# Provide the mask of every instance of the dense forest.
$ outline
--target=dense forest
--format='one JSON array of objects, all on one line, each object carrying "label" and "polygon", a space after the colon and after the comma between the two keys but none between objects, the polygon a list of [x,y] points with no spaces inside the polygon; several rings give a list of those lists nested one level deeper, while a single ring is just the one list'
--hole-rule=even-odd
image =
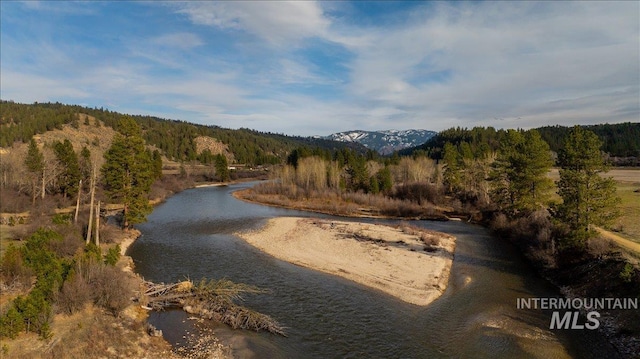
[{"label": "dense forest", "polygon": [[[231,130],[215,126],[196,125],[182,121],[163,119],[151,116],[136,115],[131,117],[141,126],[144,138],[147,143],[160,149],[166,157],[176,161],[191,161],[200,159],[196,149],[195,138],[199,136],[210,136],[227,145],[238,163],[257,165],[281,163],[294,148],[301,146],[321,147],[330,150],[344,148],[351,148],[361,152],[367,151],[364,147],[354,143],[349,144],[321,139],[285,136],[281,134],[264,133],[248,129]],[[0,101],[0,147],[8,147],[18,140],[27,144],[34,135],[55,129],[61,129],[63,124],[77,125],[79,120],[77,114],[82,113],[95,117],[107,126],[114,127],[123,114],[103,109],[53,103],[20,104],[10,101]]]},{"label": "dense forest", "polygon": [[[629,122],[617,124],[604,124],[585,126],[582,127],[596,134],[603,143],[602,150],[603,151],[613,157],[640,157],[640,123],[634,123]],[[543,138],[549,145],[552,151],[557,152],[563,149],[563,140],[568,134],[571,128],[562,126],[546,126],[537,129]]]},{"label": "dense forest", "polygon": [[[438,160],[443,158],[444,145],[448,142],[454,145],[464,152],[468,152],[475,158],[481,158],[497,151],[501,142],[505,140],[507,131],[501,129],[497,130],[492,127],[475,127],[471,129],[457,127],[442,131],[421,146],[401,151],[400,155],[411,155],[415,153],[425,153],[432,158]],[[581,127],[594,133],[603,144],[601,150],[609,156],[613,165],[629,165],[636,166],[640,164],[640,123],[621,123],[619,124],[608,124],[585,126]],[[565,139],[572,128],[563,126],[547,126],[536,129],[554,153],[559,153],[563,148]]]}]

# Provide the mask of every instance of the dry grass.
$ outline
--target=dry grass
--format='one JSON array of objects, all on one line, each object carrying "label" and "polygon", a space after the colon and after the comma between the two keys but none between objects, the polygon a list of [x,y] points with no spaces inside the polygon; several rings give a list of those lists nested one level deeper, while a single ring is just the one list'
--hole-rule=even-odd
[{"label": "dry grass", "polygon": [[0,225],[0,258],[3,256],[8,246],[12,244],[18,246],[20,246],[25,242],[21,241],[25,225],[12,226],[6,225]]},{"label": "dry grass", "polygon": [[635,242],[640,243],[640,215],[640,182],[629,183],[623,182],[618,182],[617,193],[622,200],[620,207],[622,215],[613,228],[620,235]]},{"label": "dry grass", "polygon": [[17,339],[9,341],[3,341],[3,359],[22,358],[136,358],[180,358],[172,353],[170,345],[162,339],[149,337],[144,330],[144,321],[147,316],[143,313],[137,313],[135,308],[131,308],[129,315],[123,319],[117,319],[92,306],[88,306],[82,311],[70,316],[66,315],[57,315],[53,323],[53,337],[48,340],[43,340],[32,334],[21,335]]},{"label": "dry grass", "polygon": [[343,216],[385,217],[402,218],[417,218],[440,219],[445,218],[439,209],[432,205],[425,203],[421,205],[411,201],[395,199],[381,195],[368,194],[360,192],[341,192],[329,189],[319,190],[304,190],[293,184],[287,185],[282,185],[272,182],[268,182],[257,185],[252,189],[235,192],[236,197],[250,201],[271,205]]},{"label": "dry grass", "polygon": [[[608,172],[604,176],[609,177],[613,177],[617,185],[617,195],[622,199],[622,203],[618,206],[621,210],[621,216],[610,229],[625,238],[635,242],[640,243],[640,221],[637,220],[640,218],[640,169],[632,168],[614,168]],[[547,175],[555,181],[559,179],[558,169],[553,168]],[[561,199],[554,190],[551,200],[555,202],[561,202]]]}]

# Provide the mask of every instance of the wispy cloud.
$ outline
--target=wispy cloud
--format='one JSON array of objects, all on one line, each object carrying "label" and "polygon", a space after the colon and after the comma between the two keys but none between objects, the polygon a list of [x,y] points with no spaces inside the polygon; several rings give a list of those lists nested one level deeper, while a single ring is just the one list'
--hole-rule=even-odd
[{"label": "wispy cloud", "polygon": [[253,2],[243,1],[227,2],[189,2],[171,4],[176,8],[177,12],[185,15],[196,24],[215,26],[222,29],[241,30],[265,40],[273,44],[284,46],[308,37],[321,36],[327,29],[329,22],[323,15],[323,11],[319,3],[311,1],[274,2],[270,1]]},{"label": "wispy cloud", "polygon": [[[41,9],[52,4],[0,2],[2,97],[24,102],[41,101],[62,101],[100,106],[114,103],[112,108],[131,113],[143,113],[229,127],[251,127],[259,130],[309,135],[353,129],[418,128],[439,130],[453,126],[535,127],[539,125],[638,121],[640,114],[640,44],[640,3],[628,2],[404,2],[365,4],[336,2],[235,2],[139,3],[135,2],[91,3],[63,3],[68,10],[49,16]],[[77,16],[84,11],[101,16]]]}]

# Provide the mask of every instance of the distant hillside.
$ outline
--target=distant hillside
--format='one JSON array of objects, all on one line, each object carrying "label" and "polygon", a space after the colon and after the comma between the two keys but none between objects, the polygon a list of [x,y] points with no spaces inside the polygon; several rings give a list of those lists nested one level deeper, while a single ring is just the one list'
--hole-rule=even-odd
[{"label": "distant hillside", "polygon": [[[628,123],[610,124],[604,124],[585,126],[583,127],[595,133],[603,142],[602,150],[611,156],[616,157],[640,157],[640,123]],[[552,151],[557,151],[563,147],[563,140],[571,127],[559,126],[547,126],[536,128],[543,138],[549,145]]]},{"label": "distant hillside", "polygon": [[[440,159],[445,142],[449,142],[457,146],[466,143],[474,156],[479,157],[486,155],[490,152],[497,151],[498,147],[506,132],[502,129],[497,130],[492,127],[475,127],[471,129],[457,127],[445,130],[432,137],[429,141],[421,145],[400,151],[400,155],[410,155],[417,151],[425,152],[434,159]],[[615,165],[627,165],[636,166],[640,164],[640,123],[622,123],[616,124],[587,125],[583,127],[595,133],[603,143],[602,151],[608,154]],[[549,126],[536,129],[547,143],[552,151],[557,152],[562,148],[564,139],[571,127],[562,126]]]},{"label": "distant hillside", "polygon": [[370,149],[372,149],[383,155],[388,155],[403,149],[420,145],[426,142],[437,133],[436,132],[427,130],[410,130],[399,131],[395,130],[375,131],[364,131],[358,130],[335,133],[324,138],[344,142],[352,142],[359,143]]},{"label": "distant hillside", "polygon": [[[366,149],[361,146],[323,139],[294,137],[278,134],[264,133],[248,129],[231,130],[215,126],[197,125],[182,121],[164,119],[151,116],[132,115],[140,125],[147,143],[159,149],[167,158],[178,162],[199,160],[204,149],[209,149],[211,153],[224,153],[229,159],[239,163],[258,165],[282,163],[293,149],[300,147],[317,147],[327,150],[350,148],[363,153]],[[67,125],[77,128],[86,114],[98,120],[107,127],[113,127],[124,114],[102,109],[55,103],[22,104],[9,101],[0,101],[0,147],[8,147],[17,142],[26,143],[35,135],[62,128]]]}]

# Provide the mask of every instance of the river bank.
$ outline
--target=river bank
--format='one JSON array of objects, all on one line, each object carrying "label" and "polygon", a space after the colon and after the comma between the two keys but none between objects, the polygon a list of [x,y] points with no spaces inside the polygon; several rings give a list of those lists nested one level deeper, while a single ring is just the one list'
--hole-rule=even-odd
[{"label": "river bank", "polygon": [[[148,326],[149,311],[138,303],[132,303],[123,313],[123,319],[137,322],[147,330],[143,335],[130,338],[132,344],[144,349],[138,350],[139,356],[129,356],[133,358],[161,357],[171,359],[192,358],[227,359],[232,358],[229,348],[222,345],[214,333],[203,329],[201,335],[192,335],[186,338],[190,348],[184,347],[174,347],[162,336],[162,332],[156,332],[153,328]],[[122,230],[122,235],[116,243],[120,248],[120,258],[117,264],[119,268],[130,275],[137,288],[142,288],[144,284],[144,279],[136,273],[133,259],[127,255],[128,249],[142,234],[138,229]],[[165,197],[153,202],[154,207],[164,202],[169,197]],[[198,185],[193,188],[208,186],[220,186],[221,184]]]},{"label": "river bank", "polygon": [[254,246],[275,257],[291,263],[345,278],[364,285],[384,292],[408,303],[424,306],[429,304],[440,296],[447,287],[455,246],[455,237],[446,234],[407,226],[395,227],[385,225],[288,217],[270,219],[265,227],[257,231],[237,233],[236,234]]},{"label": "river bank", "polygon": [[[358,200],[339,198],[334,192],[331,197],[312,197],[293,200],[281,195],[273,194],[257,193],[253,187],[233,192],[233,197],[246,202],[274,207],[305,211],[344,217],[355,218],[398,219],[423,220],[434,220],[439,221],[452,219],[446,213],[451,213],[450,208],[430,207],[423,208],[417,205],[397,200],[384,200],[378,202],[382,197],[370,197]],[[372,202],[370,203],[357,203],[362,202]]]},{"label": "river bank", "polygon": [[[515,227],[512,232],[506,233],[495,228],[492,222],[479,211],[472,212],[467,217],[469,221],[491,229],[498,236],[515,244],[533,266],[538,275],[544,278],[566,296],[570,292],[580,293],[584,297],[598,296],[615,297],[636,297],[638,293],[637,283],[640,278],[640,271],[632,269],[624,258],[620,258],[614,247],[602,249],[602,253],[584,254],[580,260],[570,265],[553,265],[550,269],[546,261],[548,257],[543,256],[523,238],[532,238],[538,229],[525,226]],[[253,193],[251,189],[233,192],[235,198],[252,203],[350,217],[389,218],[388,216],[378,216],[375,209],[367,209],[363,211],[352,203],[347,203],[349,211],[324,210],[330,205],[316,201],[286,200],[277,195],[261,195]],[[599,330],[618,351],[621,355],[634,357],[631,353],[637,352],[640,345],[637,335],[639,328],[637,319],[638,313],[629,313],[610,310],[602,320],[604,324]],[[331,208],[343,208],[334,204]],[[605,277],[610,279],[606,281],[601,281]],[[597,248],[605,248],[603,244]],[[594,274],[593,267],[597,268]],[[623,275],[628,272],[627,278]]]}]

